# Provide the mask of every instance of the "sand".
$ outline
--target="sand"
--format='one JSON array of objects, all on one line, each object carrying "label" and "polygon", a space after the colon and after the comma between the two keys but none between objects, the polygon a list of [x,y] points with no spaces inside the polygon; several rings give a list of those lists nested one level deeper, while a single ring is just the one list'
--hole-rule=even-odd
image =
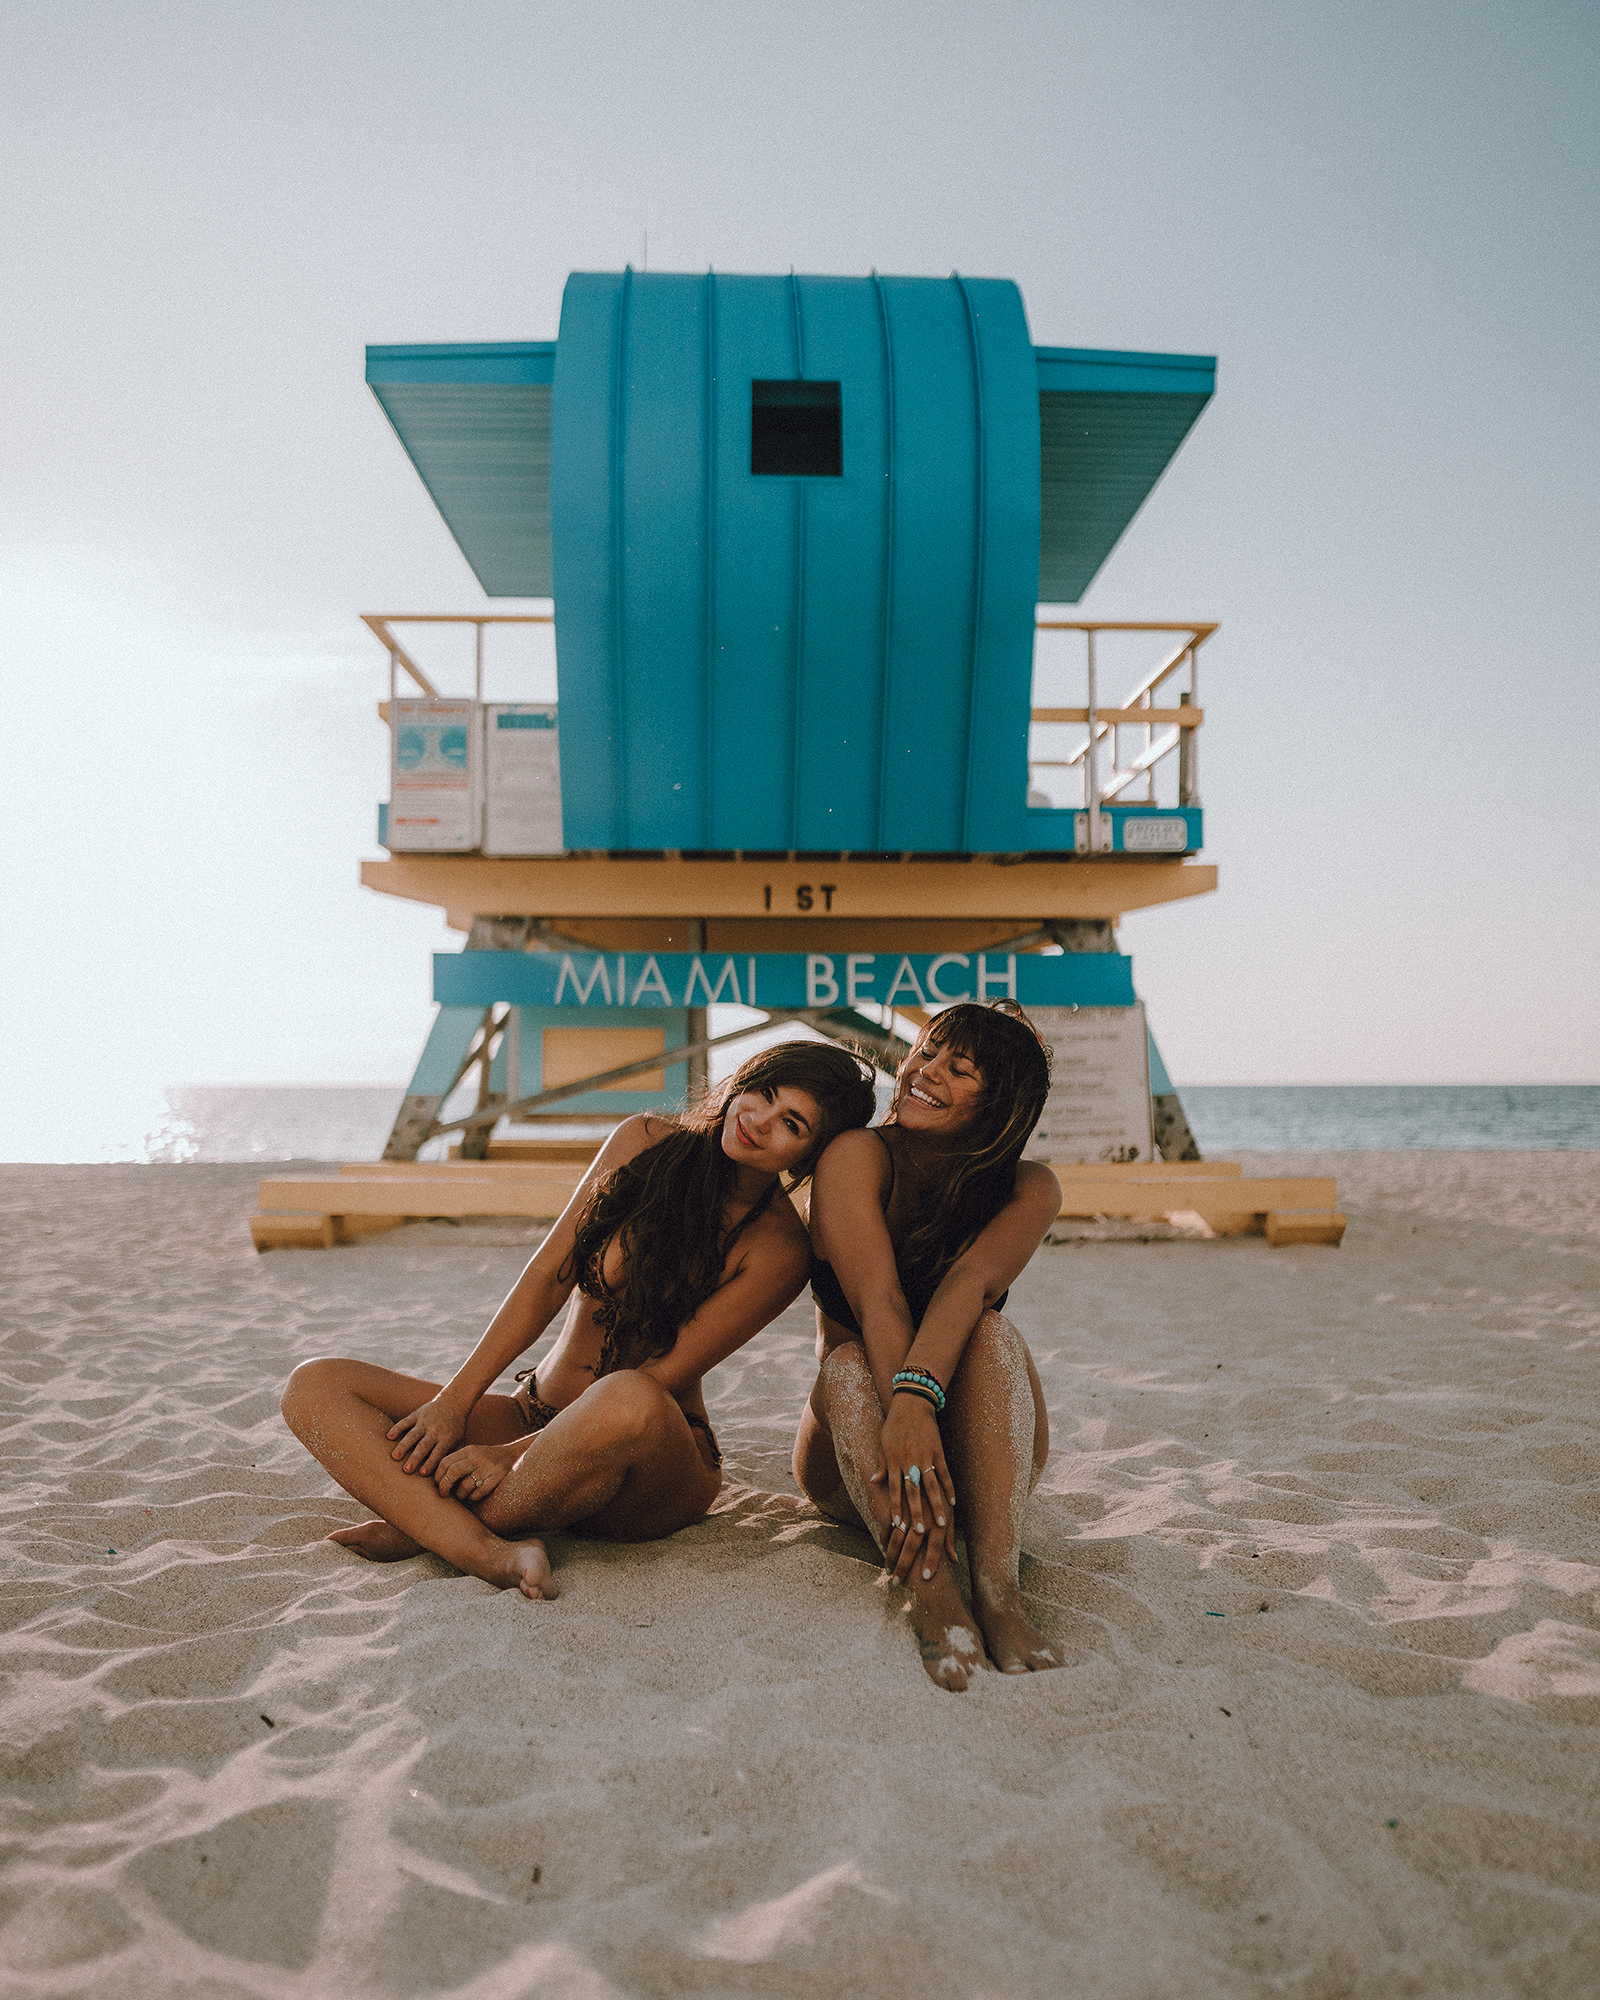
[{"label": "sand", "polygon": [[553,1538],[564,1595],[536,1606],[426,1559],[373,1568],[319,1538],[363,1511],[329,1483],[279,1421],[278,1387],[300,1357],[340,1351],[440,1374],[467,1350],[525,1255],[515,1225],[417,1226],[338,1252],[251,1252],[252,1171],[228,1167],[0,1169],[5,1386],[2,1988],[7,1995],[247,1996],[976,1995],[1205,2000],[1205,1996],[1594,1995],[1600,1982],[1600,1442],[1600,1154],[1280,1155],[1245,1165],[1336,1172],[1351,1227],[1344,1249],[1270,1250],[1263,1241],[1069,1243],[1042,1251],[1012,1296],[1047,1386],[1054,1452],[1030,1513],[1022,1581],[1067,1670],[946,1695],[926,1681],[864,1539],[820,1522],[789,1482],[788,1445],[813,1366],[809,1314],[797,1307],[707,1382],[729,1478],[712,1519],[663,1543],[626,1549]]}]

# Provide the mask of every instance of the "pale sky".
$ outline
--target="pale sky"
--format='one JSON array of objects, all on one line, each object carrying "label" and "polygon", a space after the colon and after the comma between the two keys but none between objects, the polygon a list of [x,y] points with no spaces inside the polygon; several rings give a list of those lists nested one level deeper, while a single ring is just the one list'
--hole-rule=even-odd
[{"label": "pale sky", "polygon": [[1122,937],[1176,1083],[1600,1081],[1600,894],[1594,825],[1600,190],[1600,13],[1590,4],[927,4],[388,4],[102,6],[10,0],[2,16],[7,171],[0,178],[0,629],[12,747],[2,794],[6,937],[0,1157],[93,1156],[168,1083],[405,1081],[427,1030],[430,952],[456,942],[433,914],[359,889],[385,779],[381,656],[360,611],[479,609],[484,598],[362,381],[365,343],[553,338],[566,273],[648,259],[652,270],[963,273],[1016,279],[1038,344],[1217,354],[1219,393],[1083,603],[1084,616],[1220,620],[1205,657],[1203,785],[1217,896],[1128,919]]}]

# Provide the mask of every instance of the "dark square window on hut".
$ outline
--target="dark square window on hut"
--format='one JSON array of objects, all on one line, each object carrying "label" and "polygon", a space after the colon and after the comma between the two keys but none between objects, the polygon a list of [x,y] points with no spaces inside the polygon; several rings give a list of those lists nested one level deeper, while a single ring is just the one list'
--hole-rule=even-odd
[{"label": "dark square window on hut", "polygon": [[840,388],[838,381],[756,380],[752,384],[752,427],[751,470],[754,475],[842,477],[842,430]]}]

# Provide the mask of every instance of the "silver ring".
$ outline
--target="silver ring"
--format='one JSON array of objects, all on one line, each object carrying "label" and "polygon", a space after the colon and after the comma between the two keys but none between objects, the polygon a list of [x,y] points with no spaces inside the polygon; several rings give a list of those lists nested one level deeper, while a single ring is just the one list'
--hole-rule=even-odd
[{"label": "silver ring", "polygon": [[905,1481],[913,1486],[921,1486],[922,1474],[919,1466],[913,1465],[904,1474]]}]

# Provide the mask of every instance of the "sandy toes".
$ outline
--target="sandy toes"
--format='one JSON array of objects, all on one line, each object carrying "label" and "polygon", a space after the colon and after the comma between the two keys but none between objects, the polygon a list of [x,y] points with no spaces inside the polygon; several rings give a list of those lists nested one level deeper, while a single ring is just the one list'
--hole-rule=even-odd
[{"label": "sandy toes", "polygon": [[[534,1600],[553,1599],[559,1594],[553,1580],[553,1571],[545,1547],[538,1539],[524,1542],[503,1544],[503,1558],[495,1558],[492,1573],[485,1573],[484,1579],[503,1589],[518,1588],[524,1596]],[[325,1538],[377,1563],[402,1561],[426,1552],[423,1546],[380,1517],[330,1534]]]},{"label": "sandy toes", "polygon": [[947,1572],[941,1570],[927,1590],[913,1590],[908,1608],[925,1670],[936,1685],[953,1692],[965,1691],[972,1677],[985,1666],[984,1641]]},{"label": "sandy toes", "polygon": [[988,1655],[1000,1672],[1013,1675],[1059,1668],[1064,1663],[1057,1651],[1028,1620],[1021,1610],[1019,1598],[1015,1604],[986,1601],[981,1593],[975,1593],[975,1614],[986,1644]]}]

